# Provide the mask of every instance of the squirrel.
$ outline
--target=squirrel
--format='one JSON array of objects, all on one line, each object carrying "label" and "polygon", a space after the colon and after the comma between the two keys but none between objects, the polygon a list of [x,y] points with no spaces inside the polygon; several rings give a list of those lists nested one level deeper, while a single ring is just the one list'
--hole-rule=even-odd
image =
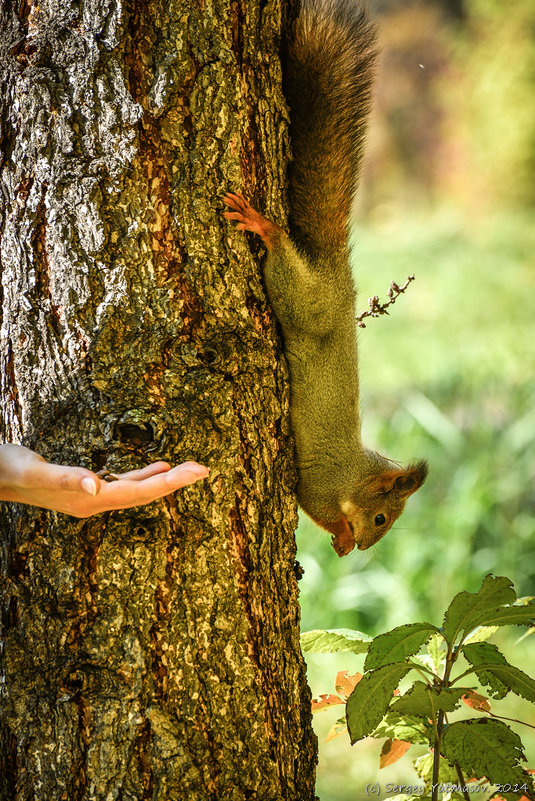
[{"label": "squirrel", "polygon": [[282,329],[284,353],[290,369],[291,423],[296,445],[297,499],[300,506],[315,522],[332,534],[332,545],[340,557],[354,549],[366,550],[384,536],[403,510],[407,498],[421,486],[429,472],[425,460],[404,468],[362,445],[361,432],[355,300],[356,294],[349,261],[348,221],[358,178],[371,95],[373,71],[376,54],[376,32],[364,8],[351,0],[304,0],[285,67],[285,92],[289,103],[293,160],[290,170],[290,234],[255,210],[240,192],[228,192],[223,199],[229,208],[223,215],[240,229],[259,234],[268,252],[264,274],[269,301]]}]

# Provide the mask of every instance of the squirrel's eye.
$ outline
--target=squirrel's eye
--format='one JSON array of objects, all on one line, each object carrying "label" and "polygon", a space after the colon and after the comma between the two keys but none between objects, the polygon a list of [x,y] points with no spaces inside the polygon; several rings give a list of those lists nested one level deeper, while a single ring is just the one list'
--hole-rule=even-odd
[{"label": "squirrel's eye", "polygon": [[381,526],[386,522],[386,518],[383,514],[379,514],[375,517],[375,521],[374,521],[376,526]]}]

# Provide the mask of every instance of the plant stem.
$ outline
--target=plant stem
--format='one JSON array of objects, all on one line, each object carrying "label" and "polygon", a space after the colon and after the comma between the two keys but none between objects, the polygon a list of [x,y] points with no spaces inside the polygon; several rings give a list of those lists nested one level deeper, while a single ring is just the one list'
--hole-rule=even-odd
[{"label": "plant stem", "polygon": [[469,793],[465,789],[465,780],[458,762],[455,761],[454,765],[460,784],[461,788],[461,792],[466,801],[471,801]]},{"label": "plant stem", "polygon": [[501,715],[498,715],[492,712],[484,710],[485,714],[489,715],[490,717],[502,720],[506,720],[529,727],[535,729],[535,725],[527,723],[527,722],[512,718]]},{"label": "plant stem", "polygon": [[[439,765],[440,767],[440,744],[442,732],[445,720],[445,713],[441,710],[438,715],[438,719],[435,728],[435,732],[433,756],[432,801],[438,801]],[[443,677],[441,681],[441,688],[447,688],[450,686],[450,674],[457,657],[453,650],[453,646],[449,644],[446,658],[446,662]]]},{"label": "plant stem", "polygon": [[444,721],[444,713],[441,709],[438,716],[438,721],[435,730],[435,734],[433,754],[433,766],[432,789],[432,801],[438,801],[439,768],[440,764],[440,742]]}]

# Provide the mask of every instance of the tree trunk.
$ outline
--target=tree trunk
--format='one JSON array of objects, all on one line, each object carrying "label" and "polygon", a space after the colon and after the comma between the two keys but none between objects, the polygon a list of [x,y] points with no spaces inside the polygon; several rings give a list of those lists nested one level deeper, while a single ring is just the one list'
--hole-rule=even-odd
[{"label": "tree trunk", "polygon": [[211,467],[210,478],[152,505],[82,520],[15,504],[1,504],[3,649],[0,679],[0,801],[179,799],[314,799],[315,740],[310,727],[310,701],[300,649],[295,557],[292,446],[288,423],[288,385],[274,322],[263,292],[258,251],[221,219],[223,190],[241,187],[280,221],[287,156],[287,117],[281,90],[279,46],[286,23],[280,1],[106,0],[0,0],[1,70],[1,378],[3,439],[25,444],[53,461],[124,472],[162,458],[174,464],[193,458]]}]

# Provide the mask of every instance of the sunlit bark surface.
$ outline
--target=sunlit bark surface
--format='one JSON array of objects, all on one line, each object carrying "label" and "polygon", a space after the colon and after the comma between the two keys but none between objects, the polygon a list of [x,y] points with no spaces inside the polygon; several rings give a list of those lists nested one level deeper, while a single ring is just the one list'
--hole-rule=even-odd
[{"label": "sunlit bark surface", "polygon": [[287,118],[281,92],[279,49],[283,16],[280,2],[105,0],[4,0],[0,5],[1,84],[0,353],[2,412],[0,439],[23,443],[55,461],[121,472],[162,458],[174,463],[193,458],[211,467],[210,478],[152,506],[80,520],[30,507],[1,503],[0,801],[232,799],[313,799],[315,748],[298,633],[297,583],[293,567],[295,512],[287,382],[275,325],[262,288],[260,248],[221,220],[221,192],[234,186],[252,194],[265,211],[281,221],[287,158]]}]

